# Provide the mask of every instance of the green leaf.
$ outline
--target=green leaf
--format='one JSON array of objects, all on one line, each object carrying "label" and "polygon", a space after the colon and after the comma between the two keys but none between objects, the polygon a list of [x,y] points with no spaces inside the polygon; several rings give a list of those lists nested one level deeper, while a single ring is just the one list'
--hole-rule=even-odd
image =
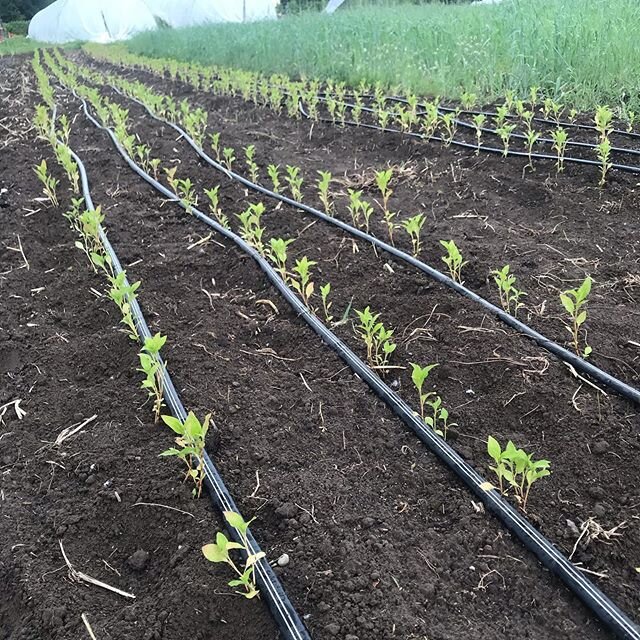
[{"label": "green leaf", "polygon": [[490,456],[496,463],[500,460],[502,452],[501,448],[497,440],[493,436],[489,436],[487,443],[487,451]]},{"label": "green leaf", "polygon": [[243,534],[245,534],[248,528],[249,523],[245,521],[241,515],[235,512],[231,511],[225,511],[224,516],[228,523],[237,530]]},{"label": "green leaf", "polygon": [[560,299],[565,309],[569,314],[573,315],[575,311],[575,305],[572,299],[564,293],[560,295]]},{"label": "green leaf", "polygon": [[211,562],[218,563],[223,562],[227,562],[228,556],[226,550],[222,549],[216,544],[207,544],[202,547],[202,551],[205,558]]},{"label": "green leaf", "polygon": [[182,422],[178,419],[172,416],[163,415],[161,417],[165,424],[175,432],[181,436],[184,432],[184,427]]}]

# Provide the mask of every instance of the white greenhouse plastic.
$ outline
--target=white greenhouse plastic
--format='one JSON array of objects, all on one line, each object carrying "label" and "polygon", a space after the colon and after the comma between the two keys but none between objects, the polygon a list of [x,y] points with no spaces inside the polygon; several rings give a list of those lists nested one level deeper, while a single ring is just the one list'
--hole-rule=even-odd
[{"label": "white greenhouse plastic", "polygon": [[79,40],[106,43],[129,38],[139,32],[156,28],[157,22],[143,0],[58,0],[33,16],[29,26],[28,34],[30,38],[46,42],[61,43]]},{"label": "white greenhouse plastic", "polygon": [[173,28],[220,22],[237,22],[275,19],[278,0],[58,0],[36,14],[29,24],[29,37],[43,42],[60,43],[75,41],[88,41],[104,43],[127,39],[140,32],[159,28],[157,18]]},{"label": "white greenhouse plastic", "polygon": [[176,28],[210,23],[256,21],[276,18],[276,0],[144,0],[152,13],[170,26]]}]

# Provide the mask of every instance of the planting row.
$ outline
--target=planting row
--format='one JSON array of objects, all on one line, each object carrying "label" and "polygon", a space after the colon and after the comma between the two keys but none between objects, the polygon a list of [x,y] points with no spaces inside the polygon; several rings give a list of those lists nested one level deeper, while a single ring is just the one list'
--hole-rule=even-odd
[{"label": "planting row", "polygon": [[[569,110],[549,97],[542,99],[538,87],[532,87],[528,96],[519,99],[513,94],[507,95],[504,103],[489,111],[474,111],[478,98],[472,94],[464,94],[460,104],[443,108],[438,97],[426,101],[413,94],[402,99],[389,96],[381,86],[369,87],[362,83],[356,90],[339,83],[312,81],[295,81],[280,75],[267,78],[254,73],[234,69],[214,68],[168,60],[145,59],[117,49],[106,52],[89,47],[91,55],[143,68],[175,80],[180,79],[198,89],[220,95],[241,96],[244,100],[271,108],[277,113],[284,112],[296,119],[303,113],[312,120],[327,119],[335,124],[375,125],[384,130],[394,127],[401,132],[420,135],[423,139],[441,142],[446,146],[456,144],[480,151],[489,151],[527,157],[529,169],[533,170],[533,158],[555,159],[557,172],[564,171],[565,161],[598,167],[601,187],[611,167],[640,174],[637,158],[639,152],[631,146],[617,146],[612,140],[619,138],[632,142],[638,134],[632,131],[637,115],[633,112],[624,110],[619,113],[621,119],[615,124],[614,111],[606,105],[598,106],[590,125],[575,122],[579,114],[574,110]],[[544,131],[542,125],[553,125],[552,129]]]},{"label": "planting row", "polygon": [[[249,211],[246,216],[248,219],[252,214],[255,218],[256,213],[256,209],[257,205],[254,205],[254,206],[250,213]],[[303,293],[303,298],[306,293],[306,291],[308,291],[307,287],[302,287],[301,289],[301,293]],[[258,215],[258,230],[260,235],[263,231],[260,231],[261,227],[259,223],[260,219],[260,215]],[[415,375],[414,376],[414,382],[420,378],[420,375]],[[418,373],[423,371],[422,375],[424,375],[424,368],[420,368]],[[191,208],[190,207],[189,203],[186,203],[187,209]],[[255,229],[255,219],[253,225],[254,231]],[[384,352],[384,340],[382,346]],[[414,374],[416,374],[416,370],[414,367]],[[197,181],[194,180],[194,184],[197,184]],[[144,136],[142,136],[143,141],[144,140]],[[308,258],[307,260],[307,266],[308,264]],[[110,109],[113,110],[112,106]],[[302,261],[302,259],[298,262]],[[185,204],[184,201],[183,204]]]}]

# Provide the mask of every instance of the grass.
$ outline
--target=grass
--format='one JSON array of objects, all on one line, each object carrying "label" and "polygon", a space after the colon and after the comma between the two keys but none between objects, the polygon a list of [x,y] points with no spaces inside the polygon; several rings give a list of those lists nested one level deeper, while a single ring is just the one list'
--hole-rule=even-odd
[{"label": "grass", "polygon": [[598,104],[618,105],[626,101],[628,108],[640,111],[640,49],[637,45],[637,26],[640,22],[640,4],[635,0],[506,0],[502,4],[479,6],[434,3],[422,6],[382,6],[338,10],[333,16],[309,12],[275,21],[247,25],[225,24],[143,33],[127,43],[134,53],[290,75],[337,79],[352,84],[365,80],[420,93],[456,98],[468,90],[489,101],[510,91],[526,97],[531,86],[539,86],[553,97],[579,109],[592,109]]},{"label": "grass", "polygon": [[47,45],[25,38],[27,37],[17,36],[8,39],[0,43],[0,56],[7,55],[14,55],[32,52],[37,49]]}]

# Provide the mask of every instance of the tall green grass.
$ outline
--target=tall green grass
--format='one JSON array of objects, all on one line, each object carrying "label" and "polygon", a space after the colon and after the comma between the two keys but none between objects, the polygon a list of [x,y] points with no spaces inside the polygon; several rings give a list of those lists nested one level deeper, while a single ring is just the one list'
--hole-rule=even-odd
[{"label": "tall green grass", "polygon": [[32,52],[37,49],[47,45],[26,38],[26,37],[17,36],[8,39],[0,43],[0,56],[7,55],[14,55]]},{"label": "tall green grass", "polygon": [[640,110],[640,47],[637,40],[640,27],[640,2],[636,0],[507,0],[498,5],[439,4],[341,9],[332,16],[315,13],[289,16],[277,21],[246,25],[224,24],[178,30],[164,30],[142,34],[127,44],[134,53],[236,67],[269,73],[282,72],[294,76],[329,77],[350,83],[379,81],[390,87],[455,98],[465,91],[476,93],[486,100],[502,96],[509,90],[525,96],[531,86],[540,86],[556,98],[583,110],[601,103],[616,105],[626,100],[629,108]]}]

